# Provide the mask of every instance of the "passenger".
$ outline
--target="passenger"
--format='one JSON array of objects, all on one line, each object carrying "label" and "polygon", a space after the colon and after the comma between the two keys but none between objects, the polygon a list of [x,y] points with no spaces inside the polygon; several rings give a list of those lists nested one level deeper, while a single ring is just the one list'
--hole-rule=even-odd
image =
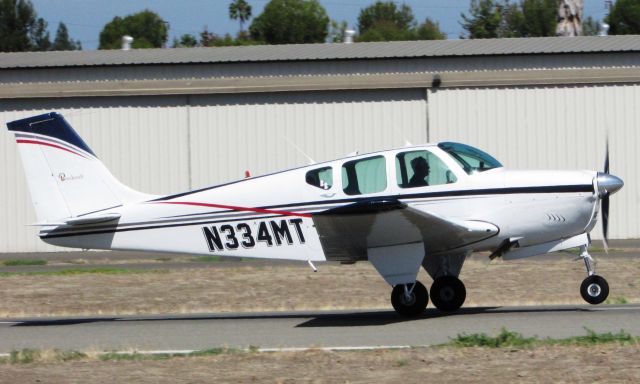
[{"label": "passenger", "polygon": [[427,186],[429,185],[426,179],[429,175],[430,169],[429,165],[427,161],[424,157],[415,157],[410,163],[414,173],[409,182],[408,187],[414,187]]}]

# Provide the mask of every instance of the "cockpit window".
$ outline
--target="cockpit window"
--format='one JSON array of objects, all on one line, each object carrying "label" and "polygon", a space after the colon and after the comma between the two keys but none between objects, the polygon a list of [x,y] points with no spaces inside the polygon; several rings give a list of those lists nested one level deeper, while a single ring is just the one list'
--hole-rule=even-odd
[{"label": "cockpit window", "polygon": [[378,156],[369,158],[350,161],[343,164],[342,169],[342,185],[344,193],[348,195],[355,195],[373,193],[384,191],[387,185],[386,176],[386,162],[384,156]]},{"label": "cockpit window", "polygon": [[311,185],[318,188],[326,190],[332,187],[333,182],[332,167],[325,167],[313,170],[306,173],[306,182]]},{"label": "cockpit window", "polygon": [[451,170],[447,167],[445,163],[432,153],[426,150],[399,152],[396,157],[396,179],[398,185],[402,188],[411,188],[437,185],[455,183],[457,179]]},{"label": "cockpit window", "polygon": [[481,172],[496,168],[502,167],[502,164],[497,160],[488,154],[478,149],[461,143],[444,142],[438,144],[438,147],[445,151],[459,163],[467,174],[472,174],[477,172]]}]

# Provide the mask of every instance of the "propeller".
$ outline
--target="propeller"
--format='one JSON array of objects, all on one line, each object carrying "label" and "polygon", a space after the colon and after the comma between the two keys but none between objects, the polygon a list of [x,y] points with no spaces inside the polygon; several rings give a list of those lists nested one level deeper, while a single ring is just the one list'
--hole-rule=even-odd
[{"label": "propeller", "polygon": [[605,251],[608,252],[608,227],[610,200],[609,202],[610,195],[618,191],[625,183],[619,178],[609,173],[610,164],[609,157],[609,143],[607,137],[606,146],[604,168],[603,172],[598,172],[597,176],[598,194],[601,201],[602,223],[603,239],[603,243]]},{"label": "propeller", "polygon": [[[608,228],[609,208],[610,204],[609,197],[609,193],[607,193],[602,199],[601,203],[602,217],[603,244],[606,253],[608,253]],[[604,168],[603,170],[605,174],[609,174],[609,142],[607,136],[606,142],[605,157]]]}]

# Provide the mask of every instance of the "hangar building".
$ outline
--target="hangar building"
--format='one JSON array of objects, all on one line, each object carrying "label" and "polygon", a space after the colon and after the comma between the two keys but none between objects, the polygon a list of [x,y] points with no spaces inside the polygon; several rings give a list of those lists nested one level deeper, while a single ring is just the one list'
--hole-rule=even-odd
[{"label": "hangar building", "polygon": [[[308,163],[308,157],[321,161],[343,156],[356,150],[361,152],[450,139],[482,147],[510,168],[537,169],[603,169],[606,135],[610,143],[612,172],[625,180],[626,187],[612,199],[610,238],[640,238],[639,128],[640,116],[640,36],[596,37],[434,41],[111,51],[24,53],[0,53],[0,123],[50,111],[61,111],[121,182],[144,192],[167,194],[244,177],[245,169],[256,175]],[[26,226],[35,220],[14,139],[6,130],[0,136],[1,159],[0,172],[0,252],[58,250],[39,241],[36,228]]]}]

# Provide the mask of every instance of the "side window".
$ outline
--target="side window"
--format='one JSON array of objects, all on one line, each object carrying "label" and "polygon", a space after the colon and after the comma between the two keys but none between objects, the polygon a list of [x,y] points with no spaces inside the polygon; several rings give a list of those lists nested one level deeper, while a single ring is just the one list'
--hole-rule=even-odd
[{"label": "side window", "polygon": [[332,188],[333,183],[332,167],[325,167],[313,170],[306,173],[306,182],[311,185],[318,188],[326,190]]},{"label": "side window", "polygon": [[411,188],[444,184],[455,183],[457,179],[451,170],[436,156],[430,152],[425,150],[416,151],[402,152],[396,156],[396,179],[398,185],[402,188]]},{"label": "side window", "polygon": [[386,177],[386,163],[383,155],[369,158],[351,161],[343,164],[342,169],[342,186],[345,194],[350,195],[366,194],[380,192],[386,189],[387,184]]}]

